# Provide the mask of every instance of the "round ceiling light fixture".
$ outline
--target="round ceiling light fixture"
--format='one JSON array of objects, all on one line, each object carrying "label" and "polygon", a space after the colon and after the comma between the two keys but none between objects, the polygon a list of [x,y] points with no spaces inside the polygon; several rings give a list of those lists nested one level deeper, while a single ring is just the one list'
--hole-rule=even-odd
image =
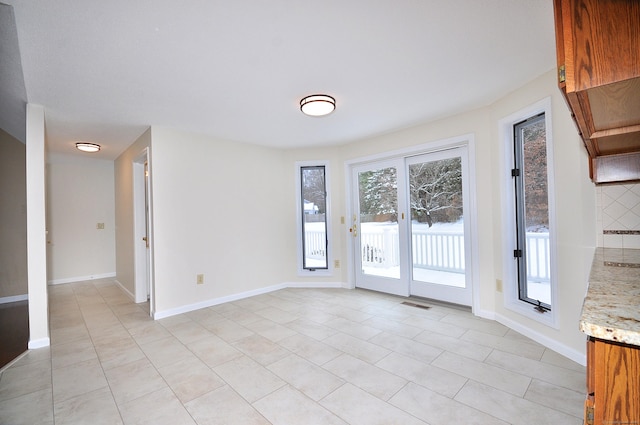
[{"label": "round ceiling light fixture", "polygon": [[332,96],[321,94],[314,94],[316,95],[305,96],[300,102],[300,108],[303,113],[309,116],[317,117],[327,115],[335,110],[336,102]]},{"label": "round ceiling light fixture", "polygon": [[75,144],[77,149],[84,152],[94,153],[100,151],[101,147],[97,144],[84,142],[78,142]]}]

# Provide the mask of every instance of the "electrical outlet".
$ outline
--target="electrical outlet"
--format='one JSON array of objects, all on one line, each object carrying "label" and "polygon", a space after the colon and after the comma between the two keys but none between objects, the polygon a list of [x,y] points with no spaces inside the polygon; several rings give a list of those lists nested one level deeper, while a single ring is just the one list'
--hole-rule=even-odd
[{"label": "electrical outlet", "polygon": [[105,229],[105,224],[103,223],[97,223],[96,228],[97,229],[101,230]]},{"label": "electrical outlet", "polygon": [[502,280],[498,279],[496,279],[496,291],[500,292],[504,291],[503,290]]},{"label": "electrical outlet", "polygon": [[340,221],[341,224],[345,224],[345,217],[343,216],[341,216]]},{"label": "electrical outlet", "polygon": [[340,268],[340,260],[334,260],[334,268]]},{"label": "electrical outlet", "polygon": [[197,274],[197,280],[196,278],[197,284],[204,284],[204,274]]}]

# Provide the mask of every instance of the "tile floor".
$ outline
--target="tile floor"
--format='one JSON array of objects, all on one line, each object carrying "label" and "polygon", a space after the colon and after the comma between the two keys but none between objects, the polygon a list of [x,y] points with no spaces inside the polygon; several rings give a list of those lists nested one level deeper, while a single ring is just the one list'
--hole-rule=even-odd
[{"label": "tile floor", "polygon": [[584,368],[495,322],[476,318],[467,311],[433,304],[429,310],[403,305],[401,298],[360,290],[322,289],[288,289],[154,321],[146,314],[147,305],[136,305],[110,280],[98,280],[50,287],[51,347],[31,351],[0,375],[0,424],[231,424],[297,424],[427,425],[581,424],[585,372]]}]

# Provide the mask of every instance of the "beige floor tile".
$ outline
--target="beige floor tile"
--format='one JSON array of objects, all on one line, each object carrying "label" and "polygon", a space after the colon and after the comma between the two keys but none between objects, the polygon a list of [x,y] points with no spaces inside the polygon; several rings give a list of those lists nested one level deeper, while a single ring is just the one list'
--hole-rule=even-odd
[{"label": "beige floor tile", "polygon": [[296,332],[288,327],[263,318],[261,321],[252,322],[245,325],[246,329],[247,329],[268,339],[275,342],[278,342],[283,339],[296,334]]},{"label": "beige floor tile", "polygon": [[155,367],[160,368],[193,356],[193,353],[179,341],[174,337],[172,336],[167,338],[139,345],[147,357],[153,364]]},{"label": "beige floor tile", "polygon": [[344,381],[326,370],[296,355],[291,355],[269,366],[268,369],[276,375],[304,394],[308,397],[316,401],[322,398],[337,388],[344,384]]},{"label": "beige floor tile", "polygon": [[[418,327],[414,327],[387,317],[381,317],[377,316],[363,322],[363,324],[388,333],[406,338],[412,339],[422,332],[424,331]],[[402,315],[402,321],[406,315]]]},{"label": "beige floor tile", "polygon": [[107,386],[107,381],[104,375],[103,370],[97,359],[95,359],[52,370],[53,384],[53,396],[55,402],[60,402]]},{"label": "beige floor tile", "polygon": [[428,345],[424,344],[418,341],[384,332],[368,340],[371,341],[370,342],[386,348],[393,351],[416,359],[428,363],[433,360],[441,354],[444,350]]},{"label": "beige floor tile", "polygon": [[243,355],[242,353],[231,345],[216,336],[213,336],[204,340],[197,341],[188,345],[188,349],[196,356],[211,368],[215,367],[240,357]]},{"label": "beige floor tile", "polygon": [[221,365],[214,368],[214,371],[222,378],[236,391],[244,398],[251,403],[259,399],[285,385],[284,381],[268,370],[248,357],[243,355],[243,356]]},{"label": "beige floor tile", "polygon": [[469,381],[456,396],[455,400],[475,408],[496,417],[513,425],[550,424],[557,425],[581,425],[583,420],[513,395],[474,381]]},{"label": "beige floor tile", "polygon": [[[291,322],[287,323],[287,328],[301,334],[320,341],[325,339],[337,333],[337,331],[312,320],[305,318],[301,319],[298,319]],[[336,316],[331,316],[329,317],[333,318]]]},{"label": "beige floor tile", "polygon": [[363,340],[369,340],[382,332],[381,330],[358,322],[354,322],[341,317],[338,317],[325,323],[324,325],[346,334],[350,335]]},{"label": "beige floor tile", "polygon": [[120,414],[109,388],[103,388],[76,397],[55,403],[55,425],[82,425],[86,424],[99,425],[113,425],[122,424]]},{"label": "beige floor tile", "polygon": [[163,388],[168,387],[166,383],[147,358],[145,358],[105,371],[106,376],[114,398],[117,404],[120,405]]},{"label": "beige floor tile", "polygon": [[237,349],[243,353],[264,366],[267,366],[285,357],[289,356],[291,352],[283,347],[260,335],[255,334],[231,344]]},{"label": "beige floor tile", "polygon": [[141,397],[119,406],[125,425],[196,425],[196,423],[171,390],[167,387]]},{"label": "beige floor tile", "polygon": [[399,408],[421,419],[431,425],[451,425],[455,424],[474,425],[509,425],[509,424],[490,415],[468,406],[464,404],[413,383],[410,383],[391,398],[390,403]]},{"label": "beige floor tile", "polygon": [[130,336],[129,338],[120,340],[111,344],[106,344],[96,345],[95,348],[101,363],[104,370],[108,370],[120,366],[145,358],[145,355],[134,340]]},{"label": "beige floor tile", "polygon": [[6,400],[0,402],[0,424],[13,425],[54,425],[54,420],[52,398],[52,392],[51,388],[45,388]]},{"label": "beige floor tile", "polygon": [[451,324],[465,328],[480,331],[489,334],[500,336],[505,336],[509,330],[507,327],[495,321],[473,316],[470,314],[448,314],[440,320],[443,323]]},{"label": "beige floor tile", "polygon": [[43,360],[18,366],[15,365],[5,370],[0,376],[0,401],[11,399],[37,391],[45,389],[51,389],[52,385],[51,370],[51,364],[50,360]]},{"label": "beige floor tile", "polygon": [[186,345],[193,342],[213,336],[212,333],[196,322],[191,321],[178,324],[167,328],[168,331],[181,342]]},{"label": "beige floor tile", "polygon": [[357,386],[362,389],[379,398],[386,401],[403,387],[407,384],[407,380],[389,372],[347,354],[344,354],[322,366],[322,367],[346,381]]},{"label": "beige floor tile", "polygon": [[255,408],[274,425],[289,425],[293,424],[316,425],[346,425],[348,424],[323,407],[312,401],[288,385],[282,388],[254,403]]},{"label": "beige floor tile", "polygon": [[173,391],[182,403],[186,403],[199,397],[213,390],[225,385],[224,381],[203,362],[196,358],[183,360],[160,369],[159,373],[169,385]]},{"label": "beige floor tile", "polygon": [[82,340],[88,340],[90,337],[87,329],[83,322],[77,325],[63,328],[51,328],[50,337],[52,346]]},{"label": "beige floor tile", "polygon": [[276,307],[268,307],[254,312],[265,319],[281,324],[285,324],[299,318],[296,314],[280,309]]},{"label": "beige floor tile", "polygon": [[271,425],[268,421],[244,399],[228,386],[224,386],[208,393],[200,397],[185,404],[189,412],[199,425]]},{"label": "beige floor tile", "polygon": [[439,334],[434,334],[428,331],[424,331],[413,339],[417,341],[442,350],[449,351],[474,360],[482,361],[488,357],[492,350],[491,348],[461,339]]},{"label": "beige floor tile", "polygon": [[156,321],[157,322],[149,322],[145,323],[129,328],[128,331],[133,338],[138,344],[142,345],[146,344],[162,339],[172,336],[170,332],[166,330],[166,328]]},{"label": "beige floor tile", "polygon": [[55,345],[51,347],[52,359],[52,365],[54,369],[67,366],[84,361],[95,359],[97,359],[97,354],[91,339],[84,339],[78,341]]},{"label": "beige floor tile", "polygon": [[582,373],[586,373],[586,369],[585,366],[575,362],[549,349],[546,349],[542,357],[541,361],[543,364],[547,364],[557,366],[576,371]]},{"label": "beige floor tile", "polygon": [[464,328],[464,327],[442,322],[436,319],[412,316],[411,317],[403,321],[403,323],[420,328],[428,332],[458,338],[462,336],[468,329]]},{"label": "beige floor tile", "polygon": [[245,338],[252,335],[252,331],[228,319],[224,318],[223,319],[219,319],[214,322],[202,322],[201,324],[215,335],[229,343]]},{"label": "beige floor tile", "polygon": [[490,348],[494,348],[501,351],[536,360],[540,360],[545,350],[543,346],[531,342],[526,340],[516,339],[504,336],[498,336],[474,330],[470,330],[461,337],[461,340],[467,341],[476,345]]},{"label": "beige floor tile", "polygon": [[391,424],[414,425],[429,425],[424,422],[390,404],[379,399],[351,384],[345,384],[325,398],[319,403],[332,412],[350,425],[387,425]]},{"label": "beige floor tile", "polygon": [[583,404],[585,399],[586,389],[585,384],[585,390],[580,392],[560,387],[534,378],[526,393],[524,398],[542,405],[554,408],[559,411],[572,415],[579,418],[583,416]]},{"label": "beige floor tile", "polygon": [[396,353],[392,353],[377,363],[376,366],[389,372],[427,388],[445,396],[452,397],[464,386],[468,379],[460,375],[422,362],[413,358]]},{"label": "beige floor tile", "polygon": [[278,342],[279,344],[294,353],[317,365],[322,365],[331,360],[341,355],[343,352],[333,347],[302,334],[295,334]]},{"label": "beige floor tile", "polygon": [[521,397],[524,395],[531,381],[530,377],[485,363],[466,358],[450,352],[445,352],[432,363],[432,365],[452,372],[515,395]]},{"label": "beige floor tile", "polygon": [[585,391],[586,379],[585,372],[579,372],[569,369],[548,364],[496,350],[494,350],[485,362],[492,365],[511,371],[537,378],[546,382],[560,386],[579,392]]},{"label": "beige floor tile", "polygon": [[335,348],[367,362],[373,364],[383,358],[392,351],[370,342],[364,341],[346,334],[339,333],[330,337],[326,338],[323,342]]}]

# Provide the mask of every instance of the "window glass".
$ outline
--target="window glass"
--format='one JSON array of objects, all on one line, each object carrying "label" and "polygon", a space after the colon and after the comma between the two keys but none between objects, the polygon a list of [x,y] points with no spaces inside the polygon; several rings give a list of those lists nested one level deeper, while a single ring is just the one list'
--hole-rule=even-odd
[{"label": "window glass", "polygon": [[519,300],[534,304],[540,312],[551,310],[551,298],[549,201],[545,115],[542,113],[514,125],[514,168],[512,172],[515,190],[515,207],[517,242],[514,256],[517,262]]},{"label": "window glass", "polygon": [[301,210],[302,235],[303,269],[307,270],[328,269],[327,250],[327,215],[326,206],[327,202],[325,166],[300,166]]}]

